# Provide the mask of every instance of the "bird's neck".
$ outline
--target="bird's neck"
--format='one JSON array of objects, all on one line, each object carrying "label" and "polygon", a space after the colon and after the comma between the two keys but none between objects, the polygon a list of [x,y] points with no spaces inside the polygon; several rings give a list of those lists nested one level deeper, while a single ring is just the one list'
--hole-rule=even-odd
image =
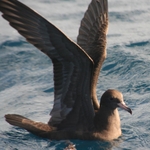
[{"label": "bird's neck", "polygon": [[97,113],[95,114],[94,121],[95,126],[96,130],[96,132],[98,132],[104,135],[105,136],[110,136],[116,138],[118,138],[121,134],[121,126],[119,114],[117,108],[113,110],[111,110],[111,109],[104,106],[101,106]]}]

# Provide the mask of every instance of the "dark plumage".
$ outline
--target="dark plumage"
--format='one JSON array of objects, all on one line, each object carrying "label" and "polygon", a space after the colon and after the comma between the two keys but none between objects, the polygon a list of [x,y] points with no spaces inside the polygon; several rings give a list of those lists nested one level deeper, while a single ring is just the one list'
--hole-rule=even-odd
[{"label": "dark plumage", "polygon": [[99,139],[102,140],[110,140],[118,138],[121,134],[120,120],[117,106],[127,111],[132,114],[131,109],[126,106],[123,100],[123,97],[121,93],[115,90],[108,90],[103,94],[99,106],[96,93],[96,89],[98,78],[103,62],[106,57],[106,37],[108,26],[108,4],[107,0],[92,0],[82,20],[77,41],[78,44],[75,43],[56,27],[38,14],[37,13],[20,2],[16,0],[0,0],[0,10],[3,14],[2,16],[9,22],[11,26],[15,28],[21,35],[25,37],[28,42],[32,44],[48,56],[53,61],[54,75],[54,104],[48,124],[33,121],[20,115],[12,114],[5,115],[6,121],[13,125],[21,127],[38,136],[45,138],[60,140],[58,139],[72,139],[95,140]]}]

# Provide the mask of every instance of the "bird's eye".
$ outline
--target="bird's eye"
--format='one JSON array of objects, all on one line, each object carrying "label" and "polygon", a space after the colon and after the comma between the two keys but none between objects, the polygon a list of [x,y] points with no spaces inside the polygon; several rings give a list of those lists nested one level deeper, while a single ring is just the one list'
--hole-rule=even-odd
[{"label": "bird's eye", "polygon": [[114,98],[111,97],[110,100],[112,101]]}]

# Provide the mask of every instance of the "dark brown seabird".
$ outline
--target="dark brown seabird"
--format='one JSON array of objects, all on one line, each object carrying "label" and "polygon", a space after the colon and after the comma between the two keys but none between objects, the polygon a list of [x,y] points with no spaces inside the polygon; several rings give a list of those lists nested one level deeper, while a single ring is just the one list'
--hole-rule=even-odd
[{"label": "dark brown seabird", "polygon": [[9,22],[11,26],[17,30],[21,35],[25,37],[28,42],[32,44],[48,56],[52,60],[54,75],[54,103],[53,108],[50,114],[51,118],[47,124],[36,122],[22,116],[14,114],[9,114],[5,115],[6,121],[12,125],[21,127],[34,134],[41,137],[58,140],[63,139],[101,140],[110,140],[117,139],[121,134],[121,130],[120,119],[117,107],[119,107],[127,111],[132,114],[132,110],[125,105],[122,94],[118,91],[110,89],[103,94],[99,106],[96,93],[96,89],[98,78],[103,62],[106,57],[106,37],[108,26],[108,4],[107,0],[92,0],[81,22],[77,39],[77,44],[70,39],[60,30],[37,13],[17,0],[0,0],[0,10],[3,14],[2,16]]}]

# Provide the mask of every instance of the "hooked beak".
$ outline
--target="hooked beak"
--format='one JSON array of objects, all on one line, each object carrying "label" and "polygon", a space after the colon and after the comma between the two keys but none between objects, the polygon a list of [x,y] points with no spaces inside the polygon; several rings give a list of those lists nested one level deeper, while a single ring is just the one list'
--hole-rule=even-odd
[{"label": "hooked beak", "polygon": [[120,103],[116,104],[119,105],[117,106],[123,109],[131,114],[132,114],[132,112],[131,108],[127,107],[125,103],[123,102],[124,103]]}]

